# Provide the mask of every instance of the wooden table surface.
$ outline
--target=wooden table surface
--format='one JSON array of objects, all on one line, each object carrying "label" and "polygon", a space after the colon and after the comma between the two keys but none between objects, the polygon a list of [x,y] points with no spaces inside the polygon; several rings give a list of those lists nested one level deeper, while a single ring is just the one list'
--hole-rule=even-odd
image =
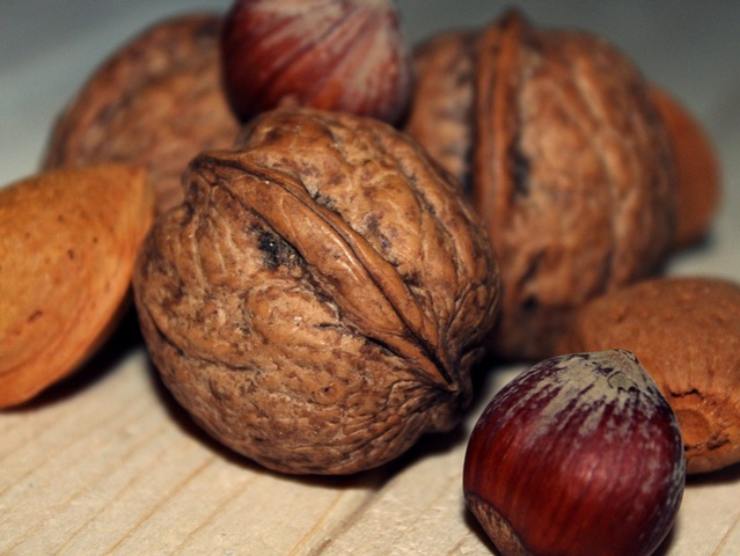
[{"label": "wooden table surface", "polygon": [[[464,425],[449,435],[426,437],[403,458],[383,468],[349,478],[293,478],[272,474],[219,447],[193,425],[162,387],[143,350],[134,317],[130,314],[110,342],[80,373],[21,410],[0,412],[0,554],[234,554],[485,555],[492,549],[464,507],[461,492],[462,459],[469,429],[488,398],[521,368],[490,368],[480,377],[477,401]],[[675,92],[702,119],[717,145],[725,173],[726,198],[711,241],[673,260],[670,274],[708,274],[740,279],[740,62],[740,3],[634,2],[524,2],[524,6],[536,21],[585,27],[604,33],[637,60],[647,75]],[[158,16],[199,4],[188,0],[132,0],[128,2],[11,0],[0,8],[0,184],[34,171],[54,115],[97,62],[119,41]],[[673,556],[740,555],[740,465],[718,473],[689,479],[676,526],[659,553]],[[400,1],[409,35],[414,41],[440,28],[490,20],[499,9],[488,1]]]}]

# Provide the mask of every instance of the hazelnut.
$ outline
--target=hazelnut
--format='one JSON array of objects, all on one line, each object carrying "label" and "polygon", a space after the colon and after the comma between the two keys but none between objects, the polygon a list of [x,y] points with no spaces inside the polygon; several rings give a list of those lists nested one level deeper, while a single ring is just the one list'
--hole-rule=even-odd
[{"label": "hazelnut", "polygon": [[[468,33],[432,43],[418,52],[418,83],[442,82],[437,88],[419,87],[413,100],[408,130],[430,153],[447,153],[437,160],[460,179],[472,181],[474,205],[487,222],[490,237],[501,266],[503,290],[501,320],[491,340],[497,354],[507,359],[536,358],[551,355],[555,338],[577,306],[596,296],[650,274],[662,260],[672,240],[674,222],[673,161],[665,130],[649,98],[647,85],[632,63],[605,41],[587,33],[535,28],[516,12],[511,12],[481,31],[473,42]],[[463,70],[461,85],[446,65],[451,59],[465,67],[472,64],[472,81]],[[452,130],[455,137],[464,137],[456,150],[448,135],[435,133],[435,122]],[[467,87],[473,90],[450,97],[445,91]]]},{"label": "hazelnut", "polygon": [[342,474],[375,467],[401,454],[424,432],[450,429],[458,422],[470,399],[470,366],[481,353],[481,341],[493,324],[497,298],[497,274],[485,233],[455,190],[413,141],[379,121],[347,114],[297,109],[264,113],[247,128],[239,150],[205,153],[192,162],[187,180],[189,188],[185,203],[159,219],[145,247],[134,281],[137,305],[144,335],[157,368],[175,397],[211,435],[230,447],[269,468],[288,473]]},{"label": "hazelnut", "polygon": [[75,170],[59,170],[30,177],[0,189],[0,408],[23,403],[78,368],[108,336],[126,304],[135,258],[154,217],[154,197],[143,169],[112,165]]},{"label": "hazelnut", "polygon": [[410,94],[411,73],[409,57],[400,31],[397,11],[391,0],[237,0],[227,16],[221,43],[225,86],[234,111],[244,121],[261,112],[285,105],[309,106],[322,109],[344,111],[378,118],[393,123],[399,118],[406,107]]},{"label": "hazelnut", "polygon": [[688,110],[666,92],[653,86],[650,91],[651,97],[667,128],[677,170],[677,225],[674,246],[681,247],[694,243],[704,237],[708,231],[718,206],[721,188],[719,166],[712,144],[699,123]]},{"label": "hazelnut", "polygon": [[689,473],[712,471],[740,461],[740,285],[723,280],[702,278],[668,278],[641,283],[594,300],[578,311],[569,334],[561,341],[561,351],[578,350],[596,350],[617,347],[631,350],[636,353],[676,413],[681,429]]},{"label": "hazelnut", "polygon": [[503,555],[545,554],[638,556],[651,554],[670,530],[679,506],[686,478],[680,434],[671,408],[630,351],[614,350],[605,352],[572,354],[543,361],[515,379],[494,397],[478,421],[469,442],[464,465],[464,489],[467,504]]},{"label": "hazelnut", "polygon": [[231,147],[240,127],[229,109],[220,84],[221,79],[218,58],[218,39],[221,22],[217,15],[184,15],[157,23],[119,49],[95,71],[58,119],[48,145],[44,168],[77,167],[106,162],[127,162],[148,167],[155,190],[159,212],[163,212],[182,201],[181,175],[190,160],[203,149]]}]

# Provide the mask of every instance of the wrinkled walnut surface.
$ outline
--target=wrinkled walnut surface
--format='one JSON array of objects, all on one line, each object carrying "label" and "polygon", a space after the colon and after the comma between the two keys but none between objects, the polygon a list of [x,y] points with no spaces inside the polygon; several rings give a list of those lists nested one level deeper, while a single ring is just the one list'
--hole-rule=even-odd
[{"label": "wrinkled walnut surface", "polygon": [[470,395],[469,368],[480,352],[480,342],[492,326],[497,298],[497,274],[484,233],[460,198],[416,144],[384,124],[364,118],[305,109],[265,113],[248,128],[239,151],[204,153],[190,165],[186,203],[162,217],[151,235],[135,279],[137,305],[150,352],[167,386],[203,427],[222,442],[271,469],[292,473],[347,474],[379,465],[403,453],[423,432],[448,429],[457,423]]},{"label": "wrinkled walnut surface", "polygon": [[693,473],[711,471],[740,461],[740,286],[721,280],[692,278],[673,278],[644,282],[594,300],[578,311],[571,332],[560,344],[561,352],[581,351],[620,348],[634,351],[678,416],[685,446],[688,471]]},{"label": "wrinkled walnut surface", "polygon": [[185,15],[156,24],[116,51],[89,79],[58,119],[48,146],[43,168],[76,167],[105,162],[124,162],[140,164],[149,168],[157,197],[158,210],[162,212],[181,202],[184,195],[180,178],[189,161],[204,149],[231,147],[238,132],[238,124],[230,112],[220,85],[220,66],[218,56],[219,17],[214,15]]},{"label": "wrinkled walnut surface", "polygon": [[474,54],[477,36],[475,32],[452,31],[435,36],[415,50],[414,57],[416,72],[415,99],[404,129],[426,148],[430,156],[457,179],[467,190],[471,185],[471,161],[474,135],[473,122]]},{"label": "wrinkled walnut surface", "polygon": [[[558,331],[565,325],[573,309],[593,297],[650,273],[659,264],[672,238],[674,224],[673,163],[665,129],[648,97],[646,84],[634,66],[605,41],[585,33],[544,30],[531,27],[519,14],[511,13],[481,32],[472,55],[474,62],[472,141],[474,204],[488,224],[489,234],[501,266],[503,290],[502,317],[492,340],[498,355],[512,359],[543,357],[550,354]],[[435,79],[424,72],[448,75],[444,64],[429,63],[430,56],[421,57],[428,63],[417,67],[421,84]],[[432,132],[415,136],[431,153],[441,148]],[[438,160],[459,177],[460,156],[455,156],[452,164]],[[414,102],[429,105],[440,101],[418,95]],[[459,43],[447,38],[446,47],[460,53]]]}]

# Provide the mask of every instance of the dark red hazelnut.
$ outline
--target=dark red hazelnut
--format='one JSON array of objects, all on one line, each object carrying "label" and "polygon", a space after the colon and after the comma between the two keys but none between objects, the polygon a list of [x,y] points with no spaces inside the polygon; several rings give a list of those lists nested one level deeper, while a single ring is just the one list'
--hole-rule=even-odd
[{"label": "dark red hazelnut", "polygon": [[669,532],[679,507],[685,481],[685,467],[681,437],[674,413],[632,353],[621,350],[568,355],[545,360],[518,377],[493,398],[476,425],[469,442],[464,467],[465,500],[495,545],[505,555],[544,555],[593,556],[599,555],[636,556],[651,554]]},{"label": "dark red hazelnut", "polygon": [[299,105],[369,116],[393,123],[402,115],[410,97],[411,69],[410,57],[400,32],[398,12],[391,0],[238,0],[233,6],[226,18],[221,41],[222,58],[225,87],[232,107],[239,118],[245,121],[261,112],[285,105]]}]

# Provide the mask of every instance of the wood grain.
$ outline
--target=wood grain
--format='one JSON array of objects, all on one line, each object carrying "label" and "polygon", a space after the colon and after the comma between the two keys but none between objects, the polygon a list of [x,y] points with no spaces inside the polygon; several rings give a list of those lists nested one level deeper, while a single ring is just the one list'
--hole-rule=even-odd
[{"label": "wood grain", "polygon": [[[0,414],[0,554],[272,554],[281,555],[410,554],[488,555],[491,549],[464,508],[461,492],[461,471],[468,426],[447,436],[428,437],[399,461],[384,468],[349,478],[293,478],[272,474],[224,450],[200,433],[173,403],[150,369],[144,352],[139,348],[98,379],[71,385],[62,396],[55,392],[29,409]],[[736,555],[740,549],[740,468],[689,481],[675,533],[663,553],[671,555]],[[511,378],[518,369],[509,369],[491,376],[484,388],[490,393]]]}]

